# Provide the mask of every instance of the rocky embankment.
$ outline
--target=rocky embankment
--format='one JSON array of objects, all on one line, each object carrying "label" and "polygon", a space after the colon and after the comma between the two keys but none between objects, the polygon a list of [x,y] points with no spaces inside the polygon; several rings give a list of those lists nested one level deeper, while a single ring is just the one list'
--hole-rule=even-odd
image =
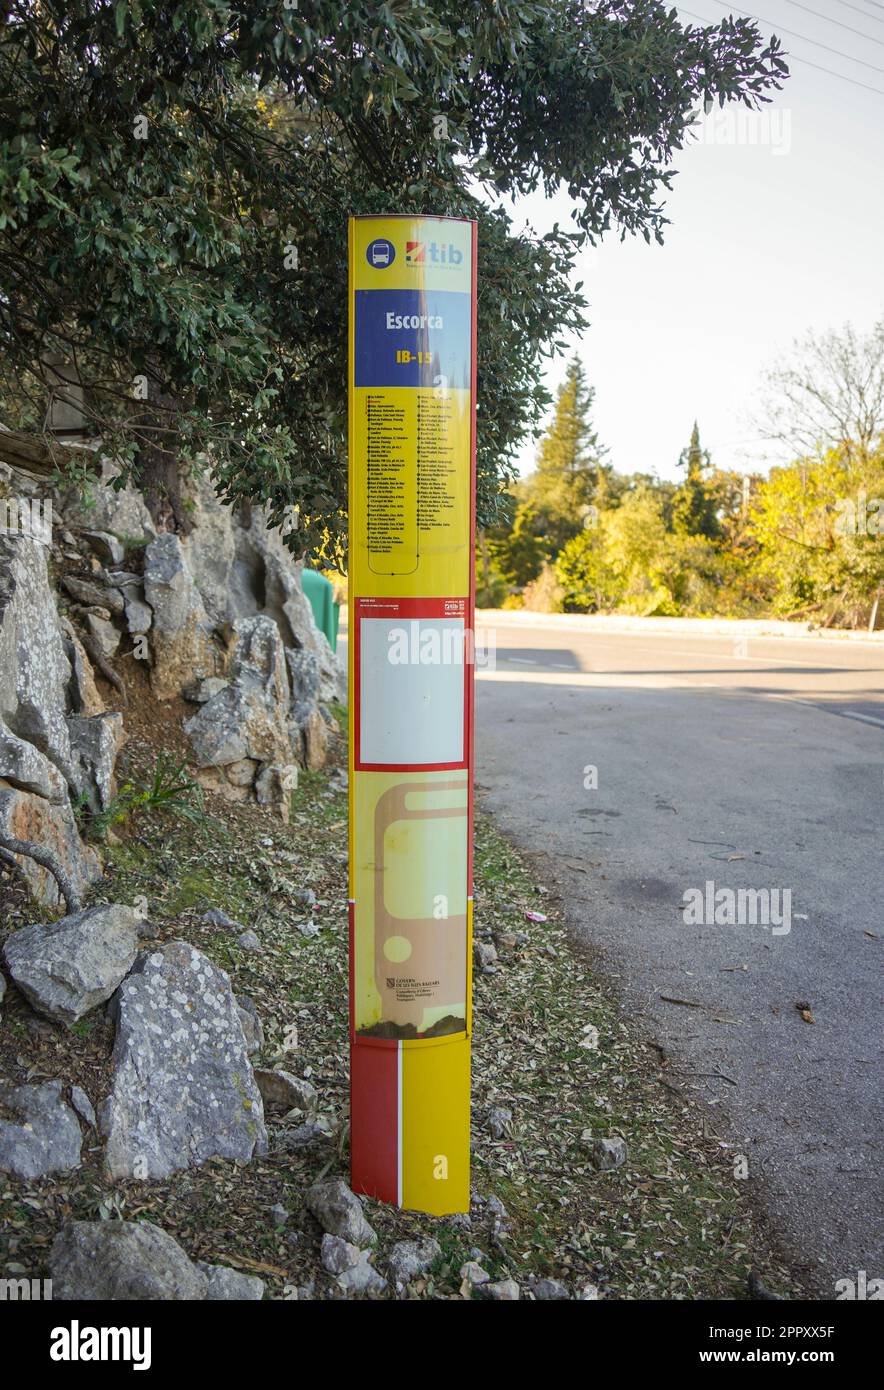
[{"label": "rocky embankment", "polygon": [[[76,901],[101,877],[100,854],[81,840],[75,810],[104,813],[114,800],[117,755],[126,737],[126,690],[137,667],[148,672],[155,718],[184,733],[198,780],[233,801],[255,799],[285,817],[299,768],[318,768],[324,761],[329,731],[329,705],[338,697],[338,665],[301,589],[300,571],[278,531],[268,530],[258,509],[246,516],[221,506],[205,476],[191,485],[188,535],[157,531],[142,495],[104,482],[87,498],[53,495],[47,526],[8,525],[0,533],[0,837],[48,850],[64,871]],[[4,859],[24,875],[37,901],[53,907],[61,901],[58,882],[45,864],[7,848]]]}]

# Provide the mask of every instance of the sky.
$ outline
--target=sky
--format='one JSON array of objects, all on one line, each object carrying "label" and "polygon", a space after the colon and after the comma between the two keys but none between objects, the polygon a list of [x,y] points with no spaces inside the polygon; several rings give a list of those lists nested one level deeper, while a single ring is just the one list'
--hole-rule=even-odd
[{"label": "sky", "polygon": [[[676,179],[665,209],[670,221],[663,247],[634,237],[620,243],[615,233],[582,256],[574,279],[583,279],[590,328],[572,343],[596,392],[594,419],[610,463],[620,472],[656,472],[665,479],[678,477],[678,458],[689,439],[694,418],[715,465],[742,471],[763,470],[778,457],[753,420],[766,369],[785,357],[796,338],[850,321],[865,332],[884,314],[884,2],[873,0],[760,0],[758,9],[726,8],[717,0],[691,0],[688,8],[677,6],[685,22],[715,22],[730,13],[754,16],[764,36],[776,31],[789,55],[790,77],[762,116],[748,119],[735,104],[709,116],[696,142],[675,157]],[[539,195],[521,199],[511,209],[517,228],[527,221],[540,234],[557,222],[569,226],[572,202],[565,192],[551,201]],[[566,359],[558,359],[549,369],[546,382],[554,391],[564,376]],[[537,444],[527,443],[519,461],[523,473],[531,471]]]}]

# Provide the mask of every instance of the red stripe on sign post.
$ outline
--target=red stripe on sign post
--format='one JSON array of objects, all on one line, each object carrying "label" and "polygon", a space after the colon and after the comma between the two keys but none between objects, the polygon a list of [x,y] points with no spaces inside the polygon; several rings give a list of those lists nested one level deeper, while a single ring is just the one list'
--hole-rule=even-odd
[{"label": "red stripe on sign post", "polygon": [[399,1055],[400,1045],[396,1040],[362,1039],[350,1048],[351,1074],[351,1186],[354,1191],[394,1205],[400,1204],[399,1151]]}]

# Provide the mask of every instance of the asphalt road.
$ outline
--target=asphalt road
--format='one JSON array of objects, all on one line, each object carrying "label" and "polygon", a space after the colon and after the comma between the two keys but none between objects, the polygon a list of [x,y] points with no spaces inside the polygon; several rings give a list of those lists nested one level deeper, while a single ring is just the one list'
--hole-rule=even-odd
[{"label": "asphalt road", "polygon": [[[884,1277],[884,1191],[882,1153],[882,949],[884,945],[884,644],[751,637],[744,645],[722,635],[583,633],[546,618],[538,627],[497,628],[497,666],[478,675],[476,773],[485,806],[522,847],[542,855],[563,890],[575,926],[648,1036],[665,1050],[670,1081],[712,1103],[715,1132],[748,1159],[750,1177],[786,1246],[813,1268],[821,1296],[834,1297],[838,1278]],[[725,888],[791,890],[791,914],[777,932],[762,924],[689,924],[684,919],[685,891]],[[811,1023],[795,1007],[809,1004]]]}]

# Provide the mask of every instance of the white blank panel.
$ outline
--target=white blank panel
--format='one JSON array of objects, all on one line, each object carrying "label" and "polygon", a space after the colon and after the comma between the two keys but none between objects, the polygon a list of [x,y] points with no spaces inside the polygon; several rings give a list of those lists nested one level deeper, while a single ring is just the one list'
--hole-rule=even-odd
[{"label": "white blank panel", "polygon": [[[461,763],[464,756],[464,711],[463,618],[422,618],[418,621],[397,617],[361,618],[360,641],[360,762],[397,765]],[[391,655],[401,656],[405,649],[412,658],[430,654],[431,660],[391,660]]]}]

